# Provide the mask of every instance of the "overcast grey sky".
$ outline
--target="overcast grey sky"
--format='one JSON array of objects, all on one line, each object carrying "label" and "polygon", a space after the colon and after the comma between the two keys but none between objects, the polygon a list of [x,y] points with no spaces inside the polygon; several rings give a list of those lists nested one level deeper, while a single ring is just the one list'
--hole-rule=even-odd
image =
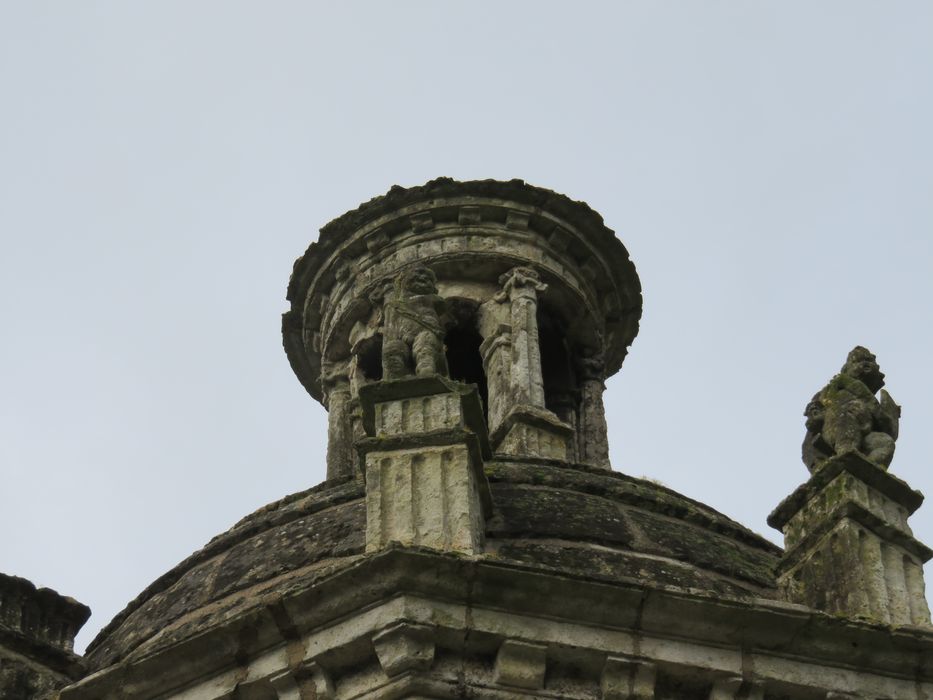
[{"label": "overcast grey sky", "polygon": [[[290,268],[324,223],[395,184],[416,185],[434,177],[523,179],[589,202],[625,242],[641,276],[645,303],[641,332],[607,395],[614,468],[659,480],[780,542],[764,521],[770,510],[808,476],[799,458],[805,402],[836,372],[856,342],[875,350],[904,418],[892,471],[915,487],[933,494],[933,135],[933,4],[926,2],[472,2],[83,2],[30,0],[0,4],[0,522],[0,568],[75,597],[94,608],[80,647],[148,583],[256,507],[319,482],[324,474],[325,414],[294,379],[281,347],[280,320]],[[933,503],[913,517],[914,533],[933,546]]]}]

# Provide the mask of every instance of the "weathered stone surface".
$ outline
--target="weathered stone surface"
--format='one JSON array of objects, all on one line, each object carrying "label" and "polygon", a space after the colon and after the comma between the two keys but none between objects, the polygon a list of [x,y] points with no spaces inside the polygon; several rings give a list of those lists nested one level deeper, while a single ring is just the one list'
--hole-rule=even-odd
[{"label": "weathered stone surface", "polygon": [[496,659],[495,670],[495,681],[503,685],[529,689],[539,689],[543,687],[545,678],[547,657],[547,649],[546,645],[511,639],[503,642],[499,649]]},{"label": "weathered stone surface", "polygon": [[446,304],[438,294],[436,277],[428,267],[417,266],[397,276],[393,294],[385,302],[385,328],[383,336],[382,362],[384,379],[396,379],[410,375],[423,376],[446,375],[447,371],[443,340],[445,333],[441,318],[446,310]]},{"label": "weathered stone surface", "polygon": [[[717,512],[654,483],[583,466],[575,468],[544,462],[492,462],[486,464],[495,506],[486,534],[495,557],[531,566],[610,581],[635,580],[730,595],[768,594],[775,582],[762,574],[776,563],[779,549]],[[89,662],[98,669],[137,649],[155,649],[204,631],[251,604],[244,592],[272,591],[313,580],[335,567],[347,565],[364,550],[365,514],[363,486],[352,480],[332,483],[284,499],[249,516],[160,579],[97,637],[89,653]],[[691,534],[669,541],[664,533],[678,522]],[[728,575],[720,574],[721,562],[704,552],[725,550]],[[735,570],[735,561],[747,561],[747,569]],[[659,536],[664,543],[650,541]]]},{"label": "weathered stone surface", "polygon": [[[551,553],[557,560],[565,559],[586,566],[588,571],[615,571],[617,575],[627,575],[632,566],[664,581],[697,587],[742,587],[743,583],[755,591],[774,587],[774,571],[780,550],[767,541],[712,510],[652,483],[620,475],[555,466],[496,461],[486,466],[496,506],[496,516],[489,521],[489,536],[501,539],[556,538],[609,545],[682,561],[736,580],[730,583],[716,577],[705,583],[680,568],[640,559],[636,562],[624,559],[622,554],[599,550],[588,553],[572,550]],[[514,556],[531,559],[545,555],[540,545],[512,545],[507,550]]]},{"label": "weathered stone surface", "polygon": [[[305,386],[329,407],[331,455],[328,459],[331,478],[354,472],[347,466],[345,435],[356,432],[352,410],[364,386],[409,376],[446,375],[476,385],[484,401],[488,429],[496,451],[509,454],[584,461],[608,469],[608,442],[601,396],[603,379],[617,370],[636,328],[640,306],[637,277],[620,244],[585,207],[520,183],[459,183],[443,180],[405,191],[406,207],[394,213],[373,202],[361,208],[362,217],[347,216],[322,230],[321,240],[297,263],[289,295],[293,305],[283,322],[286,350]],[[386,198],[399,201],[400,190],[393,190]]]},{"label": "weathered stone surface", "polygon": [[474,554],[482,550],[484,519],[476,472],[469,449],[464,445],[452,445],[380,452],[374,451],[366,454],[367,512],[366,547],[368,552],[377,551],[392,543],[410,546],[419,546]]},{"label": "weathered stone surface", "polygon": [[787,548],[777,572],[779,584],[786,599],[829,612],[870,619],[893,625],[930,625],[930,612],[926,600],[922,565],[933,556],[933,551],[915,539],[907,522],[908,517],[922,502],[923,496],[858,452],[850,451],[826,460],[804,485],[799,488],[770,515],[768,523],[784,532]]},{"label": "weathered stone surface", "polygon": [[428,669],[434,660],[435,648],[432,629],[426,625],[419,625],[403,622],[379,633],[372,638],[373,645],[383,671],[391,677],[407,671]]},{"label": "weathered stone surface", "polygon": [[[842,369],[808,404],[805,411],[807,432],[802,449],[803,461],[812,473],[831,456],[858,451],[875,464],[887,469],[893,457],[901,410],[883,389],[884,379],[873,354],[860,345],[850,352]],[[881,389],[881,400],[876,399],[875,394]]]},{"label": "weathered stone surface", "polygon": [[811,457],[827,446],[844,454],[817,460],[814,476],[775,512],[788,537],[786,553],[719,513],[659,485],[610,472],[603,400],[604,380],[619,368],[641,313],[637,277],[621,245],[587,207],[521,183],[457,183],[443,179],[421,188],[397,189],[326,226],[319,240],[295,266],[283,329],[289,359],[307,389],[329,407],[328,484],[272,505],[245,519],[149,587],[95,641],[89,658],[96,672],[66,690],[63,700],[157,697],[176,700],[443,698],[628,698],[670,700],[813,700],[841,693],[888,700],[929,700],[933,686],[933,630],[913,625],[925,612],[920,563],[930,551],[914,540],[906,519],[921,497],[883,469],[896,434],[896,405],[883,394],[875,422],[873,358],[853,353],[842,380],[822,391],[808,415]]},{"label": "weathered stone surface", "polygon": [[577,441],[577,449],[579,456],[579,461],[610,470],[608,436],[603,399],[605,368],[605,363],[601,354],[583,354],[577,360],[581,389],[580,407],[578,412]]},{"label": "weathered stone surface", "polygon": [[374,552],[393,544],[476,554],[482,551],[486,517],[491,505],[488,485],[482,468],[483,454],[489,450],[476,390],[435,376],[410,380],[381,382],[365,388],[361,396],[369,438],[357,443],[365,464],[366,486],[366,551]]},{"label": "weathered stone surface", "polygon": [[[146,689],[161,688],[163,668],[186,691],[163,693],[176,698],[225,697],[212,690],[271,678],[286,668],[300,666],[302,655],[327,666],[337,697],[402,697],[405,693],[432,697],[491,696],[519,689],[495,681],[495,659],[504,641],[519,640],[547,647],[544,691],[525,688],[522,692],[583,700],[598,697],[607,656],[636,656],[657,665],[656,697],[706,700],[716,679],[740,676],[744,693],[763,685],[773,697],[812,700],[828,693],[861,690],[868,698],[912,698],[933,681],[933,636],[911,629],[893,633],[887,628],[829,616],[781,602],[659,587],[650,582],[620,581],[609,584],[570,572],[560,574],[531,567],[519,567],[491,558],[465,558],[425,550],[395,549],[358,559],[323,578],[296,581],[296,586],[260,595],[266,606],[230,611],[203,632],[135,659],[133,664],[109,668],[66,693],[63,700],[110,697],[108,688],[130,689],[141,697],[156,695]],[[412,686],[386,679],[371,644],[372,637],[400,620],[434,628],[435,650],[432,668],[398,674]],[[231,654],[242,661],[230,667]]]},{"label": "weathered stone surface", "polygon": [[89,617],[91,611],[82,604],[47,588],[38,588],[27,579],[0,574],[0,698],[7,700],[28,700],[51,697],[55,691],[81,676],[85,669],[73,651],[74,636]]},{"label": "weathered stone surface", "polygon": [[152,584],[102,631],[88,647],[88,663],[96,668],[112,663],[174,621],[193,613],[212,601],[217,601],[249,586],[330,557],[342,557],[362,552],[364,546],[365,514],[362,485],[354,481],[324,484],[265,507],[240,522]]},{"label": "weathered stone surface", "polygon": [[[636,332],[641,308],[640,285],[624,247],[592,209],[559,194],[515,180],[507,182],[487,181],[459,182],[443,177],[418,188],[395,188],[324,226],[318,239],[296,263],[287,294],[293,308],[283,317],[283,333],[286,350],[299,379],[317,399],[321,397],[320,372],[322,347],[315,349],[305,341],[319,334],[322,344],[329,344],[333,328],[343,323],[343,312],[355,308],[351,293],[342,305],[323,315],[308,299],[334,298],[345,289],[372,289],[411,262],[422,260],[435,250],[448,260],[460,255],[460,267],[480,269],[491,256],[508,255],[515,265],[541,266],[560,275],[579,267],[571,252],[592,247],[599,257],[595,281],[580,272],[577,286],[587,298],[586,306],[599,316],[609,342],[606,357],[607,377],[617,371]],[[482,222],[459,223],[463,206],[480,208]],[[452,223],[458,233],[468,224],[470,235],[447,238]],[[383,257],[375,259],[370,249],[376,239],[382,243],[376,249]],[[501,230],[505,234],[499,242],[489,237],[489,232]],[[355,262],[357,273],[350,276],[347,260]],[[553,233],[561,230],[564,244],[559,246]]]},{"label": "weathered stone surface", "polygon": [[601,689],[603,700],[653,700],[655,696],[655,689],[657,670],[654,664],[630,657],[610,656],[606,661],[602,674]]}]

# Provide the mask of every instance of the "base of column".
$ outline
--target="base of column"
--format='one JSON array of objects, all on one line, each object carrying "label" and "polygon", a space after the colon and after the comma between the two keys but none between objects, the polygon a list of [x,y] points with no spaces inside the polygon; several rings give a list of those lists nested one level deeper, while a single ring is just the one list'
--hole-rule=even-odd
[{"label": "base of column", "polygon": [[554,459],[566,461],[570,459],[570,445],[574,432],[573,428],[559,419],[548,410],[530,406],[520,406],[513,409],[495,430],[490,438],[494,452],[499,454]]}]

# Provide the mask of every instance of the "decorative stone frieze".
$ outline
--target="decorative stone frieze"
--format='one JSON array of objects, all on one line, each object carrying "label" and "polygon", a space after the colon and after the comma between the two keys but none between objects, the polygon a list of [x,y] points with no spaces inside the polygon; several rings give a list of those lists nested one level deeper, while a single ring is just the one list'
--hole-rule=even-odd
[{"label": "decorative stone frieze", "polygon": [[547,645],[512,639],[502,642],[496,657],[494,677],[496,683],[503,685],[533,690],[543,688],[545,679],[547,658]]},{"label": "decorative stone frieze", "polygon": [[475,388],[437,377],[377,382],[361,389],[364,427],[369,437],[358,442],[366,483],[366,549],[371,552],[396,544],[475,554],[482,550],[486,518],[491,510],[491,500],[482,461],[490,456],[481,407]]}]

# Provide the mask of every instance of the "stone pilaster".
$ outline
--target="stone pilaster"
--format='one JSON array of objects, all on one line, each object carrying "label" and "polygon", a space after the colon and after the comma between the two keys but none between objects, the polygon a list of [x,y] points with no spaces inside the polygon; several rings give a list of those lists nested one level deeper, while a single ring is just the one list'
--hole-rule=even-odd
[{"label": "stone pilaster", "polygon": [[482,551],[486,519],[491,510],[491,498],[483,469],[483,460],[490,456],[481,403],[475,388],[436,376],[379,382],[362,387],[360,396],[364,427],[368,436],[357,444],[366,480],[366,550],[372,552],[396,544],[475,554]]},{"label": "stone pilaster", "polygon": [[353,475],[356,463],[353,448],[353,436],[350,375],[348,361],[336,363],[326,363],[322,375],[322,381],[325,391],[325,405],[328,412],[327,480],[336,479]]},{"label": "stone pilaster", "polygon": [[788,600],[832,613],[865,618],[886,624],[930,626],[930,613],[925,596],[922,565],[933,556],[933,552],[913,537],[907,519],[922,503],[923,495],[858,453],[850,452],[829,459],[770,515],[768,523],[784,533],[786,550],[777,573],[780,586]]}]

